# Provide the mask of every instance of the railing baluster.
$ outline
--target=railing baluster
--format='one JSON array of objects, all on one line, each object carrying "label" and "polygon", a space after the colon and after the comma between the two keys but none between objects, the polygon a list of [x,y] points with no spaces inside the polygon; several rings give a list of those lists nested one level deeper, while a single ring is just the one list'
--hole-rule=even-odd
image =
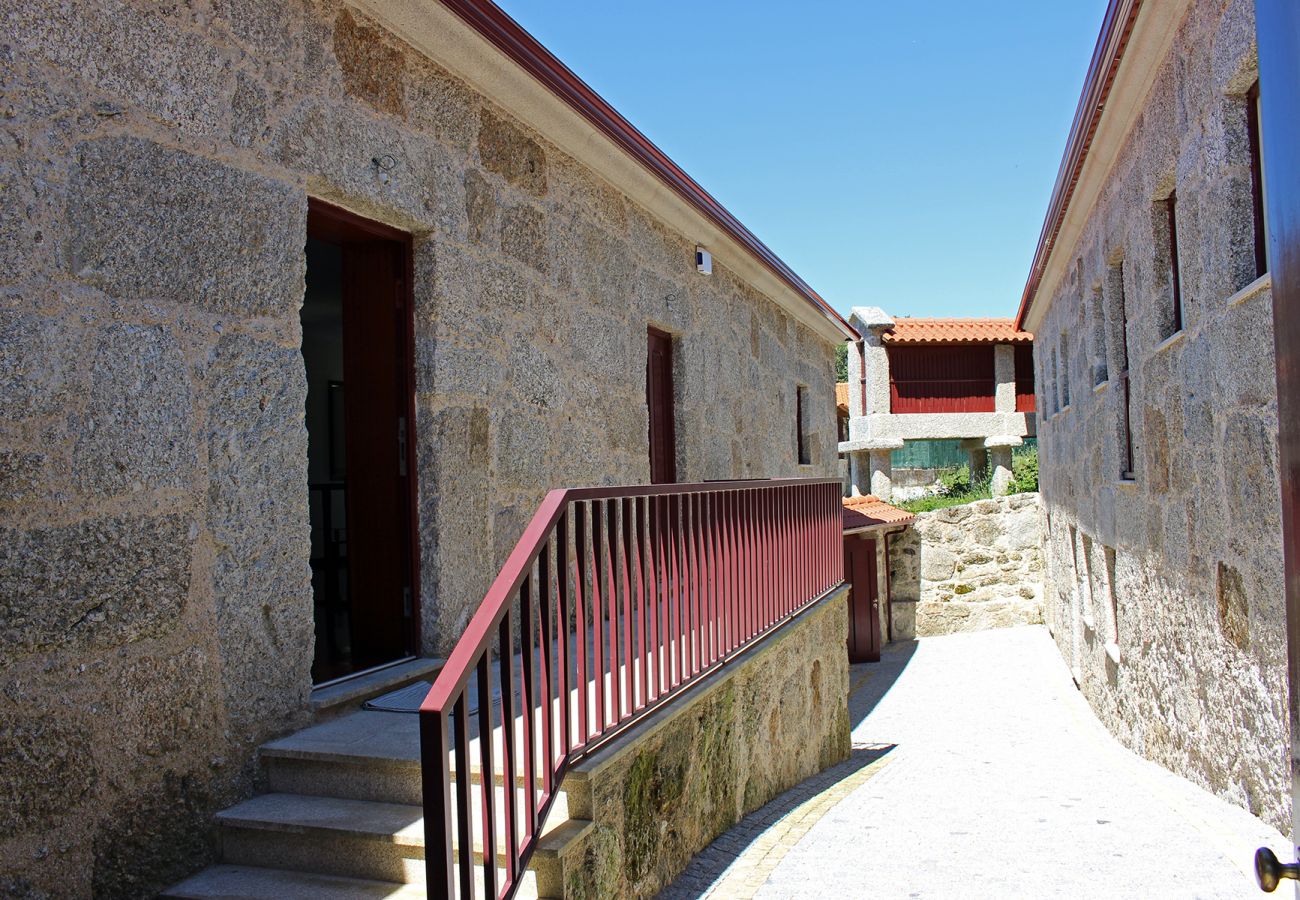
[{"label": "railing baluster", "polygon": [[742,492],[742,506],[740,522],[742,550],[742,560],[744,568],[743,588],[744,592],[743,605],[744,611],[743,642],[748,642],[755,632],[756,617],[755,590],[755,557],[753,543],[754,499],[755,489],[750,488]]},{"label": "railing baluster", "polygon": [[632,633],[634,628],[631,569],[633,556],[632,551],[634,531],[633,509],[634,501],[630,498],[625,498],[620,502],[621,564],[623,599],[623,664],[625,670],[620,680],[626,687],[626,695],[620,690],[622,718],[631,715],[635,709],[635,681],[636,659],[633,653],[633,640]]},{"label": "railing baluster", "polygon": [[775,618],[780,619],[792,611],[791,603],[795,594],[791,591],[792,577],[789,566],[791,543],[789,534],[786,528],[790,506],[790,496],[787,488],[779,487],[773,490],[774,507],[771,524],[774,534],[779,572],[777,588],[777,601]]},{"label": "railing baluster", "polygon": [[531,839],[537,832],[536,762],[535,758],[537,721],[535,717],[537,712],[533,645],[535,629],[530,575],[525,577],[520,590],[521,636],[521,712],[522,746],[521,760],[525,778],[525,816],[523,824],[524,841]]},{"label": "railing baluster", "polygon": [[507,608],[499,629],[499,679],[501,695],[503,812],[503,838],[506,861],[507,878],[513,883],[516,875],[517,821],[517,797],[518,773],[515,743],[513,629],[513,611]]},{"label": "railing baluster", "polygon": [[664,569],[663,574],[665,587],[664,594],[665,616],[664,648],[666,656],[665,671],[667,690],[671,690],[678,682],[679,655],[677,641],[677,632],[680,619],[677,607],[677,591],[675,549],[675,504],[673,496],[662,497],[664,515],[663,542]]},{"label": "railing baluster", "polygon": [[553,742],[553,707],[551,690],[554,655],[551,621],[551,555],[553,539],[548,539],[542,546],[538,562],[538,610],[539,638],[541,654],[540,667],[540,702],[543,708],[541,719],[541,747],[545,764],[542,771],[544,797],[549,798],[554,789],[552,774],[555,762]]},{"label": "railing baluster", "polygon": [[697,625],[695,579],[693,552],[693,534],[694,528],[692,494],[686,494],[680,498],[682,544],[681,548],[684,613],[683,619],[685,623],[683,644],[684,660],[683,676],[686,681],[698,671],[695,654],[695,638]]},{"label": "railing baluster", "polygon": [[560,653],[557,670],[557,695],[562,756],[567,756],[574,747],[571,717],[571,693],[572,689],[569,630],[570,626],[569,583],[570,574],[569,511],[572,507],[567,504],[556,523],[554,534],[556,561],[557,615],[557,635],[560,645]]},{"label": "railing baluster", "polygon": [[782,527],[785,518],[789,496],[783,487],[772,489],[772,496],[769,514],[768,525],[773,545],[773,557],[778,571],[774,586],[773,621],[778,623],[791,611],[789,606],[791,597],[788,588],[789,581],[782,560],[787,557],[788,542]]},{"label": "railing baluster", "polygon": [[772,505],[774,501],[775,489],[766,488],[756,491],[759,498],[759,508],[756,518],[756,527],[759,535],[757,545],[761,560],[759,568],[763,581],[760,592],[761,607],[760,630],[764,632],[774,620],[779,593],[778,585],[783,576],[780,565],[779,553],[780,549],[771,531],[772,519]]},{"label": "railing baluster", "polygon": [[[463,688],[453,707],[453,715],[455,731],[455,742],[454,746],[456,769],[457,840],[459,845],[459,871],[460,897],[472,899],[474,865],[472,827],[472,780],[470,756],[470,726],[468,692]],[[448,852],[452,848],[448,840]]]},{"label": "railing baluster", "polygon": [[710,667],[717,659],[716,611],[715,607],[716,589],[716,556],[714,552],[714,536],[712,511],[715,494],[704,492],[701,496],[702,520],[702,544],[705,593],[706,643],[706,662]]},{"label": "railing baluster", "polygon": [[496,808],[494,789],[495,781],[493,760],[492,681],[489,650],[483,650],[478,663],[478,689],[477,694],[480,754],[480,778],[479,782],[482,818],[481,822],[483,857],[482,873],[485,898],[497,898]]},{"label": "railing baluster", "polygon": [[693,658],[693,674],[698,674],[706,668],[704,645],[704,619],[702,579],[702,561],[700,557],[700,503],[699,494],[693,493],[688,496],[690,528],[689,533],[689,546],[691,563],[692,623],[691,641]]},{"label": "railing baluster", "polygon": [[634,708],[638,709],[645,706],[649,701],[648,690],[648,679],[649,665],[647,636],[645,546],[644,516],[645,504],[641,498],[631,498],[634,572],[635,607],[635,618],[637,637],[637,657],[640,662],[638,685],[640,694],[634,697]]},{"label": "railing baluster", "polygon": [[689,496],[675,495],[676,514],[676,557],[678,569],[678,598],[680,615],[678,633],[678,656],[680,663],[680,684],[689,681],[691,677],[691,593],[689,547]]},{"label": "railing baluster", "polygon": [[595,720],[592,731],[596,736],[603,732],[606,722],[605,661],[604,647],[605,641],[602,574],[603,540],[603,528],[602,521],[603,501],[593,500],[589,504],[591,518],[590,599],[592,623],[594,696],[592,713]]},{"label": "railing baluster", "polygon": [[448,721],[445,712],[434,715],[421,715],[419,724],[422,753],[422,799],[426,810],[436,810],[437,814],[425,816],[425,831],[429,886],[440,885],[449,897],[454,887],[452,849],[452,808],[448,752],[449,746]]},{"label": "railing baluster", "polygon": [[577,686],[578,746],[586,745],[590,735],[588,727],[588,695],[587,660],[588,633],[586,619],[586,585],[587,557],[586,553],[587,517],[586,503],[574,503],[574,515],[576,579],[574,585],[575,631],[577,642]]},{"label": "railing baluster", "polygon": [[662,589],[662,582],[660,576],[659,562],[661,543],[656,532],[659,525],[658,497],[650,497],[646,499],[647,515],[647,571],[648,575],[647,598],[647,617],[649,622],[650,648],[654,660],[647,677],[650,700],[656,700],[660,693],[662,656],[661,651],[661,633],[659,616],[661,607],[660,596]]},{"label": "railing baluster", "polygon": [[719,522],[720,542],[722,555],[721,568],[724,589],[721,616],[723,640],[723,654],[724,658],[730,655],[733,646],[735,622],[734,601],[734,561],[731,537],[732,506],[734,491],[728,490],[719,495]]},{"label": "railing baluster", "polygon": [[611,725],[619,722],[622,706],[621,674],[619,667],[619,623],[616,560],[618,553],[617,517],[616,512],[618,505],[617,500],[605,500],[605,562],[607,577],[608,629],[608,663],[610,679],[607,691],[608,719]]}]

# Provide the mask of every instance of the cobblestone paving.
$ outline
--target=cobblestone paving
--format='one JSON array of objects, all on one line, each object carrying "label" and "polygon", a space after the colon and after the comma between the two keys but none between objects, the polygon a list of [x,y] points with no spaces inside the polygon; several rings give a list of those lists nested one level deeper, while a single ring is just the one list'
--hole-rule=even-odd
[{"label": "cobblestone paving", "polygon": [[661,896],[664,900],[754,898],[1242,898],[1262,896],[1249,873],[1254,849],[1267,843],[1282,857],[1288,850],[1285,838],[1252,816],[1125,750],[1100,726],[1074,686],[1045,628],[1029,627],[941,637],[887,647],[879,664],[852,667],[851,711],[855,749],[850,760],[786,792],[721,836]]}]

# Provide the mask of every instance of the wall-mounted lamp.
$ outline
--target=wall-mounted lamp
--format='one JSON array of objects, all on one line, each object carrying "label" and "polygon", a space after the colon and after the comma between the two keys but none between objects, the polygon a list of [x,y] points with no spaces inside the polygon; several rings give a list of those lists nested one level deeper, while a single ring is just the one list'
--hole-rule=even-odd
[{"label": "wall-mounted lamp", "polygon": [[711,275],[712,271],[712,256],[708,251],[701,247],[697,246],[695,253],[696,266],[698,274],[707,275]]},{"label": "wall-mounted lamp", "polygon": [[396,160],[392,155],[385,154],[372,158],[372,166],[376,172],[380,183],[387,186],[391,181],[391,177],[389,173],[396,165]]}]

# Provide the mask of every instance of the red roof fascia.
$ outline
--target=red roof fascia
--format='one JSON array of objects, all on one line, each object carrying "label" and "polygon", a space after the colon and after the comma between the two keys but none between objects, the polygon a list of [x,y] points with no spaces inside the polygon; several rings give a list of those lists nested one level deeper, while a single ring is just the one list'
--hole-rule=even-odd
[{"label": "red roof fascia", "polygon": [[734,239],[851,340],[860,338],[855,329],[806,283],[737,219],[608,103],[506,13],[489,0],[440,0],[443,4],[652,173],[679,196]]},{"label": "red roof fascia", "polygon": [[1051,197],[1046,218],[1039,238],[1030,272],[1015,321],[1018,327],[1023,327],[1025,318],[1034,299],[1047,263],[1054,247],[1123,56],[1143,0],[1110,0],[1077,107],[1065,151]]}]

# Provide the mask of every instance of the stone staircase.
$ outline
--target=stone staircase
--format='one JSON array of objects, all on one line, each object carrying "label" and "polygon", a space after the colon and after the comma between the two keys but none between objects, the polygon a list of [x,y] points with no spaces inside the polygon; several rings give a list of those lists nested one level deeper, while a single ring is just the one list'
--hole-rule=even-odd
[{"label": "stone staircase", "polygon": [[[167,890],[164,898],[270,898],[328,900],[347,898],[425,898],[425,854],[417,714],[365,711],[350,699],[341,715],[337,708],[318,710],[318,723],[260,748],[268,792],[219,813],[222,862]],[[539,847],[517,897],[563,897],[564,860],[582,856],[574,851],[593,828],[591,821],[569,817],[569,797],[562,791],[548,818]],[[504,876],[503,823],[497,812],[497,868]],[[481,826],[474,821],[476,866],[483,865]],[[474,795],[485,788],[474,765],[468,775]],[[505,784],[495,783],[496,810],[502,810]],[[514,786],[522,809],[524,790],[522,782]],[[470,756],[478,758],[478,737],[473,738]]]}]

